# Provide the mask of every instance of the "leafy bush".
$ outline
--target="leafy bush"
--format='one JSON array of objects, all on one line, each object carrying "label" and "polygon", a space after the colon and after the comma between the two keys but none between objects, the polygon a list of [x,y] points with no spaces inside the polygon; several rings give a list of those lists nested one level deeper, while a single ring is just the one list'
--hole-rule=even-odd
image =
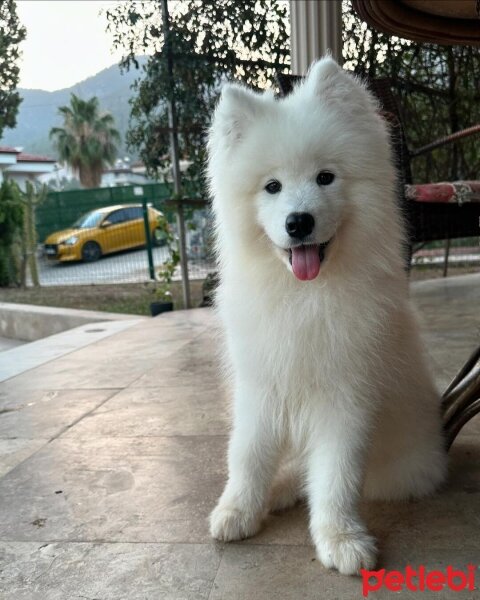
[{"label": "leafy bush", "polygon": [[170,289],[175,271],[180,261],[180,256],[176,239],[166,217],[162,215],[157,218],[157,227],[163,234],[163,238],[169,251],[169,258],[163,262],[162,267],[158,273],[159,278],[161,283],[156,287],[155,292],[157,298],[161,301],[171,301],[171,293]]},{"label": "leafy bush", "polygon": [[10,285],[19,283],[20,243],[21,230],[23,223],[23,208],[20,191],[15,183],[5,180],[0,187],[0,287],[5,287]]}]

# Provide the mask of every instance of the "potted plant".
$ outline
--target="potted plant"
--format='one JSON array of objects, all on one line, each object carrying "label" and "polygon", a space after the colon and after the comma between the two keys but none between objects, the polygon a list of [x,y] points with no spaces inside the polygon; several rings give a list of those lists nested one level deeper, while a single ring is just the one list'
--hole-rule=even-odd
[{"label": "potted plant", "polygon": [[170,288],[174,273],[180,260],[180,257],[175,237],[165,216],[163,214],[158,217],[157,226],[157,230],[161,231],[163,235],[162,237],[169,252],[169,257],[162,265],[162,267],[158,273],[159,283],[155,286],[154,291],[155,300],[150,303],[150,312],[153,317],[164,312],[172,311],[174,307]]}]

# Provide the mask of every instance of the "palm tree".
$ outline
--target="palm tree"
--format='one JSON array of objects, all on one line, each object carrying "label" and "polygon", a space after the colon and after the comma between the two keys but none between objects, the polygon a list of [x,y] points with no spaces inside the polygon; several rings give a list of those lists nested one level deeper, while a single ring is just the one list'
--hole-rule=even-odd
[{"label": "palm tree", "polygon": [[55,127],[50,130],[50,136],[53,140],[61,160],[71,167],[78,174],[81,184],[89,189],[100,186],[102,172],[107,165],[112,164],[117,154],[117,146],[120,139],[120,134],[114,126],[114,120],[111,114],[107,113],[100,114],[98,97],[93,97],[89,100],[83,100],[74,94],[72,94],[69,106],[63,106],[58,109],[64,120],[64,127]]}]

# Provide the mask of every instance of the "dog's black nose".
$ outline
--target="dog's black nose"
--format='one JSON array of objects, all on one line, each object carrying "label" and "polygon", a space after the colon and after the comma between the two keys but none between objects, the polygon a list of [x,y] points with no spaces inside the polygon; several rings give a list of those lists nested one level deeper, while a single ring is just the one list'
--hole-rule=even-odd
[{"label": "dog's black nose", "polygon": [[298,239],[303,239],[313,232],[315,224],[314,217],[308,213],[292,213],[287,216],[285,226],[286,230],[290,237]]}]

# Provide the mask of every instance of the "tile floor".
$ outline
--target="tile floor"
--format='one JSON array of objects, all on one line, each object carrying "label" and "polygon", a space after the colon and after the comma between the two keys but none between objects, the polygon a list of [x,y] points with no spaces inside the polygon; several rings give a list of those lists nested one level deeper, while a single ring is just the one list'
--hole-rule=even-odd
[{"label": "tile floor", "polygon": [[[316,560],[309,538],[304,506],[269,517],[262,532],[248,541],[226,545],[212,541],[208,536],[207,517],[221,491],[225,477],[225,453],[229,421],[227,397],[216,372],[216,322],[208,308],[175,313],[139,323],[0,383],[0,598],[7,600],[271,600],[342,600],[362,598],[361,580],[325,570]],[[451,451],[452,474],[445,491],[425,501],[389,504],[373,503],[363,507],[370,529],[379,539],[382,567],[403,570],[407,564],[443,568],[449,564],[465,569],[467,564],[480,564],[480,419],[470,423]],[[480,274],[415,284],[413,292],[437,380],[442,389],[480,340]],[[417,598],[419,593],[378,591],[370,598]],[[421,597],[452,599],[452,591],[424,592]],[[477,590],[453,595],[460,598],[479,598],[480,576],[477,572]]]}]

